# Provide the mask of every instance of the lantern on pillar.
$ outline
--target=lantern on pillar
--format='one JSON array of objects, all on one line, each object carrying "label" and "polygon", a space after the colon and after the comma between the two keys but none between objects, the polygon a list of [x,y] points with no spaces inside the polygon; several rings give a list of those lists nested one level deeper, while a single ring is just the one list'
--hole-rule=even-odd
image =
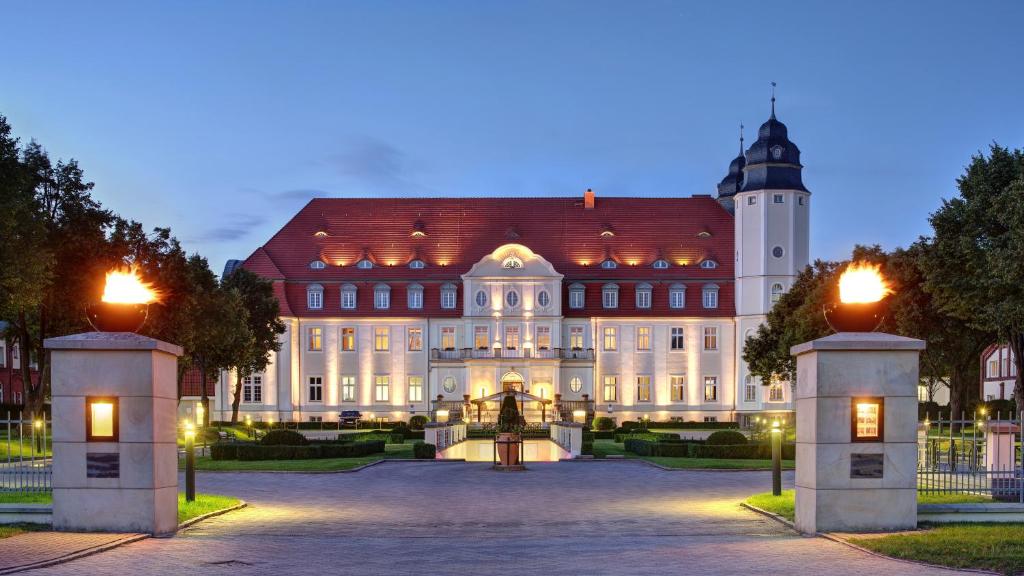
[{"label": "lantern on pillar", "polygon": [[879,265],[865,262],[852,262],[839,278],[839,295],[838,300],[824,307],[824,316],[830,327],[837,332],[871,332],[877,329],[884,318],[888,305],[888,298],[893,292],[888,283],[881,274]]}]

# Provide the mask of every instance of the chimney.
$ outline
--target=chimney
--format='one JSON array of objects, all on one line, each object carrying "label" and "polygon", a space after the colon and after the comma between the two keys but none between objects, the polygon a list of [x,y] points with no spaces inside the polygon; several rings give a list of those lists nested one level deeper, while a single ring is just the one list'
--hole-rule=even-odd
[{"label": "chimney", "polygon": [[584,210],[590,210],[594,209],[595,205],[595,195],[592,189],[588,188],[584,194]]}]

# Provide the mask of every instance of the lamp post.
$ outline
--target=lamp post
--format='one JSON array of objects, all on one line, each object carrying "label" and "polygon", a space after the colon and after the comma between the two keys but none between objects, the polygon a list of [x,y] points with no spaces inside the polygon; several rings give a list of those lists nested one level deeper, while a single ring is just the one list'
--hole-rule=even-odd
[{"label": "lamp post", "polygon": [[247,414],[245,417],[245,422],[248,429],[248,434],[250,438],[254,438],[254,433],[253,433],[251,416]]},{"label": "lamp post", "polygon": [[201,433],[203,440],[203,449],[201,454],[205,456],[206,450],[206,435],[204,429],[204,417],[205,409],[202,403],[196,404],[196,419],[195,426]]},{"label": "lamp post", "polygon": [[772,471],[772,492],[773,496],[780,496],[782,492],[781,471],[781,455],[782,433],[779,421],[775,420],[772,424],[771,433]]},{"label": "lamp post", "polygon": [[186,502],[192,502],[195,500],[195,458],[194,449],[195,427],[193,423],[187,421],[184,428],[186,459],[185,475],[186,487]]}]

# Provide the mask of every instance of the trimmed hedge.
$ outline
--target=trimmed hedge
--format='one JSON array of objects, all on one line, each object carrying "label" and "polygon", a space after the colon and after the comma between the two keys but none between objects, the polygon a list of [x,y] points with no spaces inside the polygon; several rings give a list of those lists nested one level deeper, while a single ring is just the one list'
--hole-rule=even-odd
[{"label": "trimmed hedge", "polygon": [[211,456],[212,460],[234,460],[238,459],[237,447],[243,444],[237,443],[217,443],[210,446]]},{"label": "trimmed hedge", "polygon": [[[660,443],[638,438],[634,438],[626,441],[624,445],[625,450],[641,456],[655,456],[721,459],[771,459],[771,447],[767,444],[721,445],[709,445],[690,443]],[[795,459],[795,444],[783,444],[782,449],[782,458],[788,460]]]},{"label": "trimmed hedge", "polygon": [[333,458],[344,458],[364,456],[383,452],[385,448],[383,441],[372,441],[340,444],[312,444],[300,446],[286,445],[264,445],[249,443],[215,444],[211,448],[211,457],[215,460],[238,460],[247,461]]},{"label": "trimmed hedge", "polygon": [[654,442],[681,442],[679,434],[675,433],[643,432],[635,432],[627,434],[614,434],[614,441],[617,443],[623,443],[627,440],[632,439],[642,439]]},{"label": "trimmed hedge", "polygon": [[595,430],[600,431],[610,431],[614,430],[615,426],[615,422],[612,418],[604,416],[600,416],[593,419],[592,426]]},{"label": "trimmed hedge", "polygon": [[594,432],[595,439],[614,440],[616,433],[612,430],[599,430]]},{"label": "trimmed hedge", "polygon": [[436,445],[422,442],[416,442],[413,446],[413,454],[416,459],[436,459]]},{"label": "trimmed hedge", "polygon": [[740,445],[749,443],[747,437],[741,432],[733,430],[719,430],[709,435],[705,443],[710,446],[727,445]]},{"label": "trimmed hedge", "polygon": [[300,433],[292,430],[269,430],[260,440],[260,444],[266,446],[303,446],[309,444],[308,439]]},{"label": "trimmed hedge", "polygon": [[428,417],[423,415],[415,415],[410,418],[409,425],[410,429],[414,431],[423,431],[426,424],[430,421]]},{"label": "trimmed hedge", "polygon": [[360,432],[347,434],[338,434],[337,441],[341,443],[347,443],[373,441],[382,441],[389,444],[400,444],[404,443],[406,437],[401,434],[394,434],[389,432],[377,430],[377,431]]}]

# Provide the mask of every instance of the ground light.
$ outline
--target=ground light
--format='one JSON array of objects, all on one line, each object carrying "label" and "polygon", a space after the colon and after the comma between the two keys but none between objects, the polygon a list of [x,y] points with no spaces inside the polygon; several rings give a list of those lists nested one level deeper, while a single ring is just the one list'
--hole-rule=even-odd
[{"label": "ground light", "polygon": [[195,427],[192,422],[186,421],[184,427],[186,462],[185,476],[186,486],[185,495],[187,503],[195,501],[195,460],[194,449]]},{"label": "ground light", "polygon": [[779,421],[775,420],[772,424],[771,433],[772,471],[772,494],[779,497],[782,493],[781,470],[781,457],[782,431]]}]

